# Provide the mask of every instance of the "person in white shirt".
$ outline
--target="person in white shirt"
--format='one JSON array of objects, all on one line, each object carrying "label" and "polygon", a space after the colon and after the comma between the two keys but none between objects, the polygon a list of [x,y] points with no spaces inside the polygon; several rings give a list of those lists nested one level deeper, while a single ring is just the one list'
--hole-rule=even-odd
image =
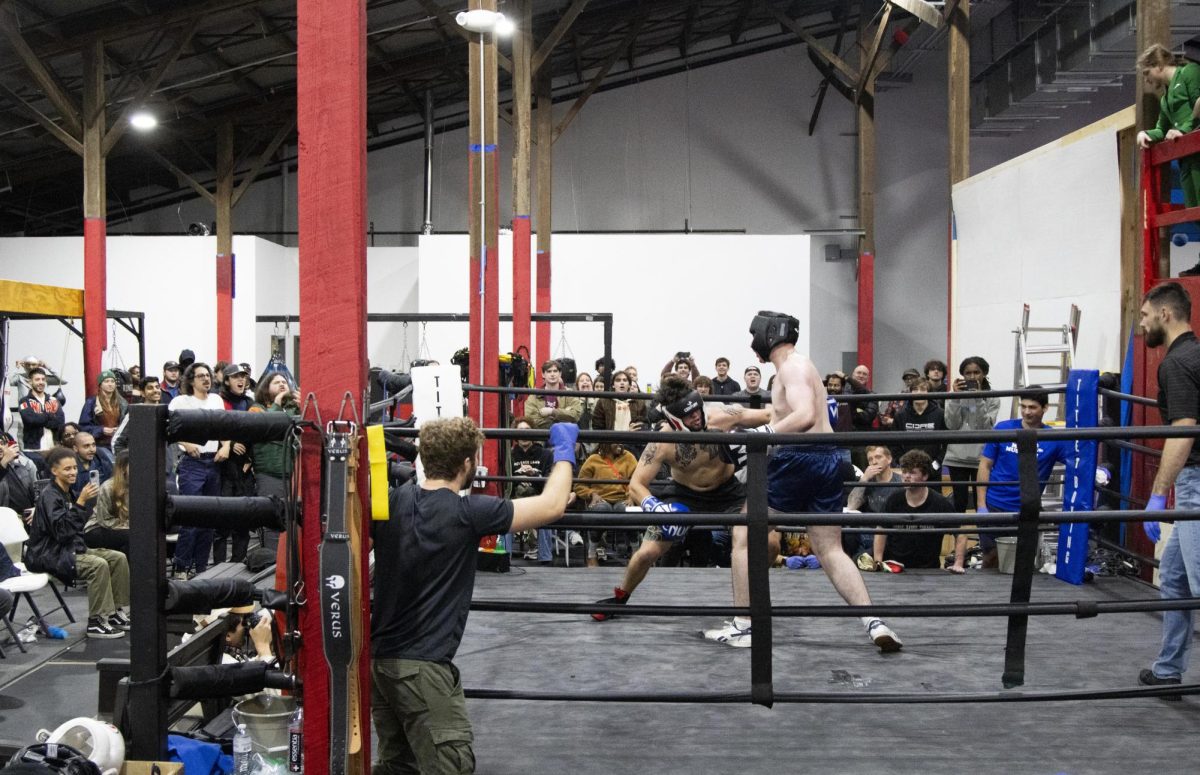
[{"label": "person in white shirt", "polygon": [[[203,444],[181,442],[177,444],[180,453],[177,469],[177,480],[180,495],[220,495],[219,463],[229,457],[231,444],[227,441],[208,440]],[[188,410],[225,410],[224,400],[216,393],[212,391],[212,370],[206,363],[196,362],[188,367],[182,379],[180,395],[172,399],[168,405],[169,411]],[[207,569],[214,533],[210,528],[182,527],[179,531],[174,560],[174,572],[177,577],[188,578]]]}]

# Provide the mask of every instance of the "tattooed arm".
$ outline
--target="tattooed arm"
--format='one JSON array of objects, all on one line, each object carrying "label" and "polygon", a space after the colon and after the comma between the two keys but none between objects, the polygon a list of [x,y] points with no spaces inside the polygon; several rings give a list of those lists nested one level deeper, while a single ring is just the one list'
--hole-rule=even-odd
[{"label": "tattooed arm", "polygon": [[732,403],[715,406],[710,403],[705,405],[707,427],[712,430],[722,431],[761,426],[769,423],[771,419],[771,412],[770,408],[762,409],[750,409],[740,404]]},{"label": "tattooed arm", "polygon": [[649,487],[660,469],[662,464],[669,453],[673,452],[674,444],[651,442],[646,447],[638,461],[629,484],[629,497],[631,502],[640,504],[647,497],[651,495]]}]

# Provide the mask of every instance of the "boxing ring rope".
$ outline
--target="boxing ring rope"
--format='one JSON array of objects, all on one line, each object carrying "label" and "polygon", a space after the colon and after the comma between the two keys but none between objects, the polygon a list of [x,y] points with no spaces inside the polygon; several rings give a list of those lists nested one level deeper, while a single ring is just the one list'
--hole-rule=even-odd
[{"label": "boxing ring rope", "polygon": [[[1065,547],[1081,578],[1089,524],[1153,520],[1163,516],[1158,511],[1093,511],[1096,441],[1200,436],[1200,426],[1096,427],[1100,392],[1097,372],[1074,372],[1067,383],[1035,389],[923,394],[929,398],[1028,396],[1067,390],[1068,429],[962,431],[905,431],[905,444],[968,442],[1016,442],[1020,507],[1019,512],[960,515],[854,514],[768,514],[766,492],[766,466],[769,447],[779,445],[858,446],[881,441],[880,432],[864,432],[785,434],[697,432],[686,434],[689,444],[744,444],[747,452],[747,498],[745,515],[672,513],[668,520],[681,525],[747,525],[750,606],[658,606],[486,601],[474,601],[471,610],[585,615],[596,612],[660,616],[749,615],[755,636],[751,645],[751,687],[749,693],[643,693],[531,692],[467,689],[467,697],[612,702],[750,702],[770,707],[773,702],[975,702],[1103,699],[1200,693],[1200,685],[1091,691],[952,694],[884,694],[856,695],[774,692],[771,660],[773,617],[893,615],[898,616],[1003,616],[1009,619],[1002,684],[1006,690],[1023,685],[1028,616],[1067,615],[1085,619],[1104,614],[1200,609],[1200,599],[1030,603],[1036,546],[1040,526],[1060,524],[1060,567]],[[1017,534],[1016,564],[1009,603],[944,606],[771,606],[768,572],[768,532],[775,527],[796,523],[880,530],[899,525],[963,528],[969,523],[985,530]],[[1036,457],[1038,441],[1070,441],[1074,449],[1064,479],[1064,511],[1043,513]],[[611,514],[575,513],[553,525],[587,530],[661,523],[643,513]],[[580,442],[646,443],[678,440],[654,431],[580,431]],[[492,440],[547,439],[546,430],[485,429],[485,437]],[[561,395],[653,400],[652,394],[597,391],[555,391]],[[837,395],[838,402],[909,400],[911,393]],[[531,388],[490,388],[467,385],[463,389],[510,395],[545,393]],[[1200,512],[1172,511],[1176,520],[1200,519]],[[1140,398],[1106,391],[1107,396],[1132,400]],[[728,400],[728,396],[705,396],[706,401]],[[748,400],[753,407],[761,397]]]}]

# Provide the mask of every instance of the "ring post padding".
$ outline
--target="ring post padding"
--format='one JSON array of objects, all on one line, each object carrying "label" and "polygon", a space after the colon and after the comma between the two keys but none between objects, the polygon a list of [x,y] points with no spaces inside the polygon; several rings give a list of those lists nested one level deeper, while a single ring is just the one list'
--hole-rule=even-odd
[{"label": "ring post padding", "polygon": [[747,563],[749,602],[753,637],[751,643],[751,701],[756,704],[772,707],[774,700],[772,670],[772,607],[770,595],[768,544],[769,528],[768,524],[769,506],[767,495],[767,448],[765,434],[759,434],[759,438],[753,438],[747,445],[748,456],[747,467]]},{"label": "ring post padding", "polygon": [[[1093,508],[1097,454],[1097,442],[1076,439],[1072,443],[1072,456],[1068,459],[1064,476],[1063,511],[1088,511]],[[1072,370],[1067,381],[1066,402],[1066,423],[1068,428],[1095,427],[1098,422],[1098,406],[1099,372],[1094,370]],[[1064,523],[1060,526],[1055,576],[1061,580],[1078,585],[1083,583],[1088,550],[1089,527],[1087,523]]]},{"label": "ring post padding", "polygon": [[[1014,573],[1010,603],[1028,603],[1031,597],[1033,566],[1037,549],[1039,520],[1041,508],[1041,489],[1037,464],[1037,431],[1023,429],[1017,432],[1018,472],[1020,505]],[[1005,689],[1023,685],[1028,615],[1011,615],[1009,619],[1002,681]]]}]

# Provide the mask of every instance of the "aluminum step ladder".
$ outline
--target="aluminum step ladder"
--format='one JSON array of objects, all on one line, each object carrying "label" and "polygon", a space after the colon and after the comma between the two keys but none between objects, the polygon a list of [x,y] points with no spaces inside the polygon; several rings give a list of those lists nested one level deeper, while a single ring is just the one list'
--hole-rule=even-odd
[{"label": "aluminum step ladder", "polygon": [[[1015,344],[1014,389],[1021,389],[1033,384],[1065,383],[1073,366],[1077,345],[1081,312],[1077,305],[1072,304],[1068,322],[1062,326],[1040,327],[1029,325],[1030,305],[1024,303],[1020,327],[1014,330]],[[1055,419],[1062,419],[1065,415],[1065,394],[1060,393],[1051,400],[1056,409]],[[1019,399],[1013,398],[1010,417],[1015,418],[1019,416]]]}]

